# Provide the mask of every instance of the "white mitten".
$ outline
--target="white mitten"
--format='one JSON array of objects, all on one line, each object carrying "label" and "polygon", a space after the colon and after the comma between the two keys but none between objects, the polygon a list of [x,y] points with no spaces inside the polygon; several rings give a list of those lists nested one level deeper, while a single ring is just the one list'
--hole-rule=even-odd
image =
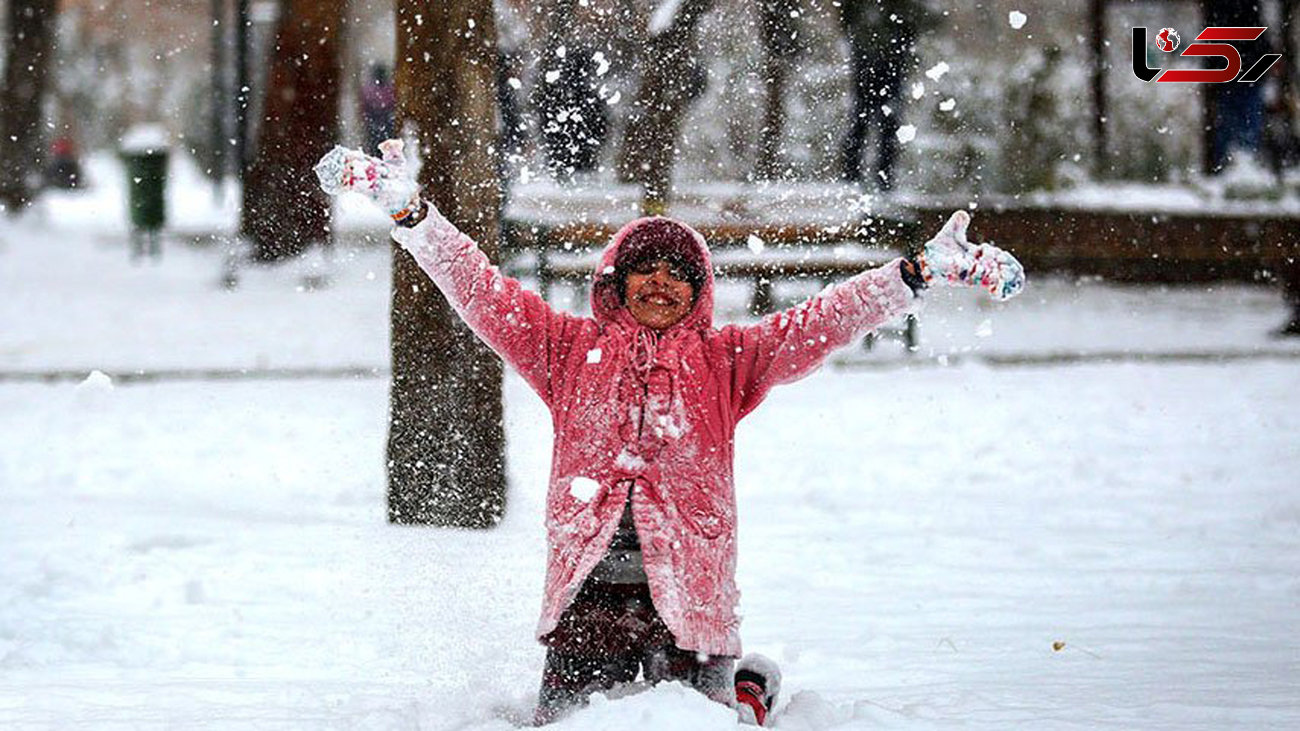
[{"label": "white mitten", "polygon": [[990,292],[995,299],[1006,300],[1018,294],[1024,288],[1025,276],[1023,267],[1010,253],[990,244],[971,245],[966,239],[966,231],[971,219],[967,211],[955,211],[940,232],[926,243],[917,259],[926,285],[967,286],[980,286]]},{"label": "white mitten", "polygon": [[331,196],[350,191],[364,195],[383,209],[397,222],[405,220],[419,209],[419,186],[403,155],[403,140],[391,139],[380,144],[382,159],[369,156],[358,150],[337,146],[323,156],[314,169],[323,190]]}]

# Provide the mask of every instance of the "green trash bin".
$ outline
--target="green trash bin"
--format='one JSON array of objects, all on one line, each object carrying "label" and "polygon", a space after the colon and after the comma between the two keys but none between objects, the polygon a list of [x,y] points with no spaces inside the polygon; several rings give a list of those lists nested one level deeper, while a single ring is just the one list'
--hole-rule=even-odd
[{"label": "green trash bin", "polygon": [[164,227],[166,217],[165,194],[168,159],[168,151],[164,148],[122,152],[128,178],[130,222],[134,229],[147,232],[156,231]]},{"label": "green trash bin", "polygon": [[154,125],[141,125],[130,129],[123,139],[120,154],[127,176],[127,200],[131,230],[132,258],[137,259],[147,253],[157,260],[161,255],[161,232],[166,222],[166,187],[169,152],[166,133],[162,128]]}]

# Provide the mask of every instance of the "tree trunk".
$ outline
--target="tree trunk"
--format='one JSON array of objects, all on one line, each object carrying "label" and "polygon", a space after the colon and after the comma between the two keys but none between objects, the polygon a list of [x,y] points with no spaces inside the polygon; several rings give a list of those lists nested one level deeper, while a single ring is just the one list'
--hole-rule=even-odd
[{"label": "tree trunk", "polygon": [[[506,490],[501,361],[471,333],[407,253],[395,247],[393,261],[391,410],[388,440],[388,515],[391,522],[478,528],[494,527],[504,514]],[[478,243],[490,258],[497,258],[502,193],[496,171],[495,26],[491,0],[468,0],[452,3],[428,3],[421,0],[398,0],[396,84],[399,126],[417,138],[423,162],[420,179],[425,194],[447,218]]]},{"label": "tree trunk", "polygon": [[703,92],[707,74],[699,64],[696,31],[700,19],[712,6],[714,0],[683,0],[670,24],[661,30],[653,28],[640,57],[640,83],[631,107],[617,166],[620,181],[642,184],[645,196],[644,207],[648,213],[661,213],[666,207],[670,191],[672,167],[683,116],[691,103]]},{"label": "tree trunk", "polygon": [[256,260],[271,262],[296,256],[315,244],[329,241],[329,201],[317,184],[311,167],[339,138],[339,95],[345,0],[283,0],[266,85],[266,93],[256,152],[245,179],[241,229],[252,242]]},{"label": "tree trunk", "polygon": [[764,81],[766,94],[763,124],[761,129],[755,172],[756,178],[769,180],[781,177],[780,145],[783,137],[785,118],[784,100],[787,80],[794,56],[798,50],[795,19],[792,13],[798,9],[798,0],[763,0],[760,6],[760,26],[764,49]]},{"label": "tree trunk", "polygon": [[57,0],[9,0],[6,39],[7,52],[3,86],[0,90],[0,203],[11,215],[28,205],[39,188],[46,157],[41,124],[43,102],[48,84],[50,61],[53,51],[53,36],[58,5]]}]

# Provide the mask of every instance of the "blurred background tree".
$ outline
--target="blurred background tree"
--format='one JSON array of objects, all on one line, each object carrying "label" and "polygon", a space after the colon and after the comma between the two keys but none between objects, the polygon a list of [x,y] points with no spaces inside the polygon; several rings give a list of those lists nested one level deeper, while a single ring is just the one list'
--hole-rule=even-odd
[{"label": "blurred background tree", "polygon": [[[483,528],[495,526],[504,515],[506,491],[501,362],[465,325],[408,254],[394,248],[391,320],[392,374],[388,443],[389,521],[397,523]],[[396,81],[399,128],[418,142],[422,168],[419,176],[425,196],[494,260],[499,256],[501,188],[497,173],[496,33],[491,0],[431,4],[418,0],[398,0]]]},{"label": "blurred background tree", "polygon": [[6,14],[4,84],[0,91],[0,202],[11,215],[27,206],[40,186],[45,163],[44,104],[49,88],[58,0],[9,0]]},{"label": "blurred background tree", "polygon": [[255,260],[276,261],[300,254],[311,246],[329,241],[329,203],[311,171],[316,161],[340,139],[339,110],[345,0],[286,0],[279,18],[266,84],[254,155],[245,177],[241,229],[251,242]]}]

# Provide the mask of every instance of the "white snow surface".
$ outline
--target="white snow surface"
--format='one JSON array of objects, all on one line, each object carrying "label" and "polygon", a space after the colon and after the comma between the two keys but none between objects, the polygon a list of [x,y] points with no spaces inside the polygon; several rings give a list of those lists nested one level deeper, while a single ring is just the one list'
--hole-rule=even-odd
[{"label": "white snow surface", "polygon": [[[967,292],[933,291],[921,316],[921,351],[909,357],[891,342],[842,352],[836,366],[773,393],[736,434],[743,642],[778,662],[785,679],[777,729],[970,728],[1283,729],[1300,727],[1300,448],[1300,345],[1268,339],[1286,313],[1277,290],[1252,286],[1138,287],[1034,277],[1024,295],[1001,305]],[[513,373],[505,381],[510,501],[503,525],[487,533],[391,527],[383,519],[389,247],[342,249],[325,258],[330,286],[305,290],[302,265],[247,272],[231,293],[217,286],[225,252],[168,242],[162,263],[132,268],[114,211],[79,208],[67,216],[0,221],[0,671],[0,728],[506,729],[529,713],[544,658],[533,637],[544,572],[543,514],[552,435],[543,405]],[[735,729],[735,714],[675,684],[594,702],[555,729]],[[131,374],[277,368],[374,369],[351,378],[130,380]],[[999,367],[982,359],[1057,355],[1115,358],[1118,362]],[[190,220],[221,219],[201,189],[175,191]],[[727,282],[719,288],[719,321],[737,320],[747,289]],[[107,193],[90,191],[79,205],[107,206]],[[780,285],[778,297],[808,295],[806,285]],[[1123,360],[1183,353],[1188,362]],[[22,380],[52,371],[74,374],[60,381]]]}]

